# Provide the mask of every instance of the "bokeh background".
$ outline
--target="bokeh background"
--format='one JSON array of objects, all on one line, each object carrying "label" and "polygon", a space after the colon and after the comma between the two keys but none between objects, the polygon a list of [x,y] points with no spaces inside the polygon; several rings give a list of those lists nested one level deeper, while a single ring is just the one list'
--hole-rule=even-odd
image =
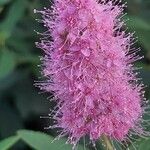
[{"label": "bokeh background", "polygon": [[[50,0],[0,0],[0,150],[28,150],[32,149],[43,150],[56,150],[57,148],[63,150],[71,149],[71,147],[66,147],[62,141],[51,144],[51,141],[56,134],[56,131],[43,129],[51,124],[51,120],[45,118],[45,119],[40,118],[40,116],[46,116],[49,112],[49,108],[53,107],[53,105],[47,98],[51,94],[44,93],[40,93],[39,89],[34,86],[35,81],[41,80],[40,69],[40,56],[44,54],[42,51],[36,48],[34,43],[39,40],[40,35],[37,35],[34,30],[41,32],[45,30],[35,19],[41,17],[33,13],[33,8],[39,9],[50,6]],[[124,11],[128,13],[124,19],[130,18],[126,23],[130,31],[134,31],[136,32],[135,36],[138,36],[138,41],[135,46],[139,47],[140,46],[142,50],[139,54],[146,57],[134,65],[143,67],[140,71],[139,76],[147,87],[145,88],[146,92],[145,97],[150,100],[150,0],[128,0],[128,8]],[[137,149],[142,150],[150,150],[150,139],[140,141]],[[80,149],[91,149],[90,144]],[[97,145],[97,150],[102,149],[98,143]],[[32,132],[34,131],[41,131],[39,132]]]}]

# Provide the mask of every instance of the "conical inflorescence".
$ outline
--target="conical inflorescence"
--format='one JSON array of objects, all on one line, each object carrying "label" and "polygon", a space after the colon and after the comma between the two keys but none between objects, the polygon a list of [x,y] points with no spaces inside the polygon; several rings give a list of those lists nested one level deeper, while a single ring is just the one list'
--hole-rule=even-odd
[{"label": "conical inflorescence", "polygon": [[123,29],[124,23],[121,19],[125,5],[120,2],[111,0],[106,1],[102,0],[55,0],[51,8],[41,11],[43,18],[42,20],[47,30],[43,35],[43,37],[37,45],[44,50],[45,54],[43,58],[43,75],[48,79],[40,85],[41,89],[50,92],[54,92],[55,99],[57,103],[57,110],[54,116],[57,124],[54,127],[62,128],[62,135],[69,135],[69,143],[76,144],[83,136],[87,135],[94,141],[100,138],[104,135],[119,141],[126,139],[130,131],[140,134],[145,133],[144,132],[140,125],[142,113],[144,112],[144,108],[142,106],[144,98],[142,90],[143,85],[139,84],[132,63],[141,58],[135,54],[138,50],[133,48],[133,34],[127,34]]}]

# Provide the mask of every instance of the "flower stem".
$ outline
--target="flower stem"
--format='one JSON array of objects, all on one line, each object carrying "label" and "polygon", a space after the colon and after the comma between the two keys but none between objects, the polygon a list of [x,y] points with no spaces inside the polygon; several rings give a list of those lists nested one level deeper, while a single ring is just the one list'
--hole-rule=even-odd
[{"label": "flower stem", "polygon": [[105,135],[103,135],[101,139],[102,139],[102,141],[106,149],[107,150],[115,150],[109,138]]}]

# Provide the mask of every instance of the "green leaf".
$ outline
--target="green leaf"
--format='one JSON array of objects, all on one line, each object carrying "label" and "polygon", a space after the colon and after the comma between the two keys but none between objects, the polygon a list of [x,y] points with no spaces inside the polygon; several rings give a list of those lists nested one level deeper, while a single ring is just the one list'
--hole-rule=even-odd
[{"label": "green leaf", "polygon": [[16,25],[20,19],[22,17],[26,7],[26,1],[16,0],[14,0],[14,1],[9,10],[5,19],[0,25],[0,39],[6,40],[11,34]]},{"label": "green leaf", "polygon": [[3,78],[9,74],[14,70],[16,63],[15,57],[14,53],[11,52],[6,49],[5,49],[1,51],[0,56],[0,79]]},{"label": "green leaf", "polygon": [[148,51],[150,51],[150,44],[149,40],[150,36],[149,38],[150,32],[150,31],[139,30],[136,32],[140,43],[141,43],[141,46],[142,44],[144,48]]},{"label": "green leaf", "polygon": [[[72,148],[72,146],[67,144],[65,144],[65,140],[62,139],[54,141],[55,142],[51,142],[55,139],[54,138],[46,134],[39,132],[25,130],[21,130],[17,132],[19,133],[18,134],[21,139],[31,147],[37,150],[71,150]],[[83,150],[83,147],[82,146],[78,146],[78,150]]]},{"label": "green leaf", "polygon": [[129,22],[128,20],[127,24],[129,27],[130,28],[134,30],[142,30],[140,29],[145,30],[146,30],[150,31],[150,27],[149,23],[148,23],[144,20],[138,17],[134,16],[127,16],[128,19],[129,17]]},{"label": "green leaf", "polygon": [[10,137],[1,141],[0,142],[0,150],[7,150],[13,146],[13,145],[17,143],[19,139],[18,136],[13,136],[11,137]]},{"label": "green leaf", "polygon": [[0,5],[3,5],[11,1],[9,0],[0,0]]},{"label": "green leaf", "polygon": [[133,32],[134,30],[136,33],[135,35],[137,36],[140,43],[140,44],[144,46],[146,50],[150,51],[150,44],[149,40],[150,30],[150,24],[144,20],[138,17],[132,16],[130,16],[126,18],[129,18],[129,21],[127,21],[127,25],[129,28],[129,30]]},{"label": "green leaf", "polygon": [[150,141],[150,138],[146,138],[148,139],[142,139],[136,143],[132,143],[130,147],[128,148],[131,150],[135,150],[135,148],[138,150],[150,150],[150,143],[149,145]]},{"label": "green leaf", "polygon": [[139,77],[143,79],[143,82],[146,86],[150,86],[150,77],[149,79],[150,75],[150,70],[145,68],[146,69],[143,69],[139,70]]},{"label": "green leaf", "polygon": [[70,145],[66,145],[64,141],[61,140],[57,141],[56,141],[52,143],[53,139],[52,137],[43,133],[33,131],[21,130],[22,131],[18,131],[18,134],[21,139],[26,143],[33,148],[37,150],[71,150],[71,146]]}]

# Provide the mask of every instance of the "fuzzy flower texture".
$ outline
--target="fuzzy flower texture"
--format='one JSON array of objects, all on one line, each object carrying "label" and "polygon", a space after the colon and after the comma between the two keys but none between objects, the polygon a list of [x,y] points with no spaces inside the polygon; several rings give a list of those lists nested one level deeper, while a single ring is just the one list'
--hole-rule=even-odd
[{"label": "fuzzy flower texture", "polygon": [[74,145],[84,136],[88,135],[93,142],[104,135],[112,139],[116,139],[118,141],[126,140],[130,132],[133,134],[144,134],[144,131],[141,126],[142,115],[145,110],[142,106],[144,99],[143,85],[139,83],[132,63],[141,58],[135,53],[139,50],[133,48],[134,41],[133,34],[128,32],[128,35],[124,29],[124,23],[121,18],[123,15],[123,10],[126,5],[117,0],[54,0],[54,2],[50,8],[46,8],[42,11],[39,11],[43,17],[42,21],[47,29],[37,46],[44,50],[45,54],[43,58],[43,75],[48,79],[40,85],[41,89],[49,92],[53,92],[57,103],[57,106],[55,114],[53,118],[56,122],[53,127],[57,127],[62,129],[61,135],[69,135],[68,141]]}]

